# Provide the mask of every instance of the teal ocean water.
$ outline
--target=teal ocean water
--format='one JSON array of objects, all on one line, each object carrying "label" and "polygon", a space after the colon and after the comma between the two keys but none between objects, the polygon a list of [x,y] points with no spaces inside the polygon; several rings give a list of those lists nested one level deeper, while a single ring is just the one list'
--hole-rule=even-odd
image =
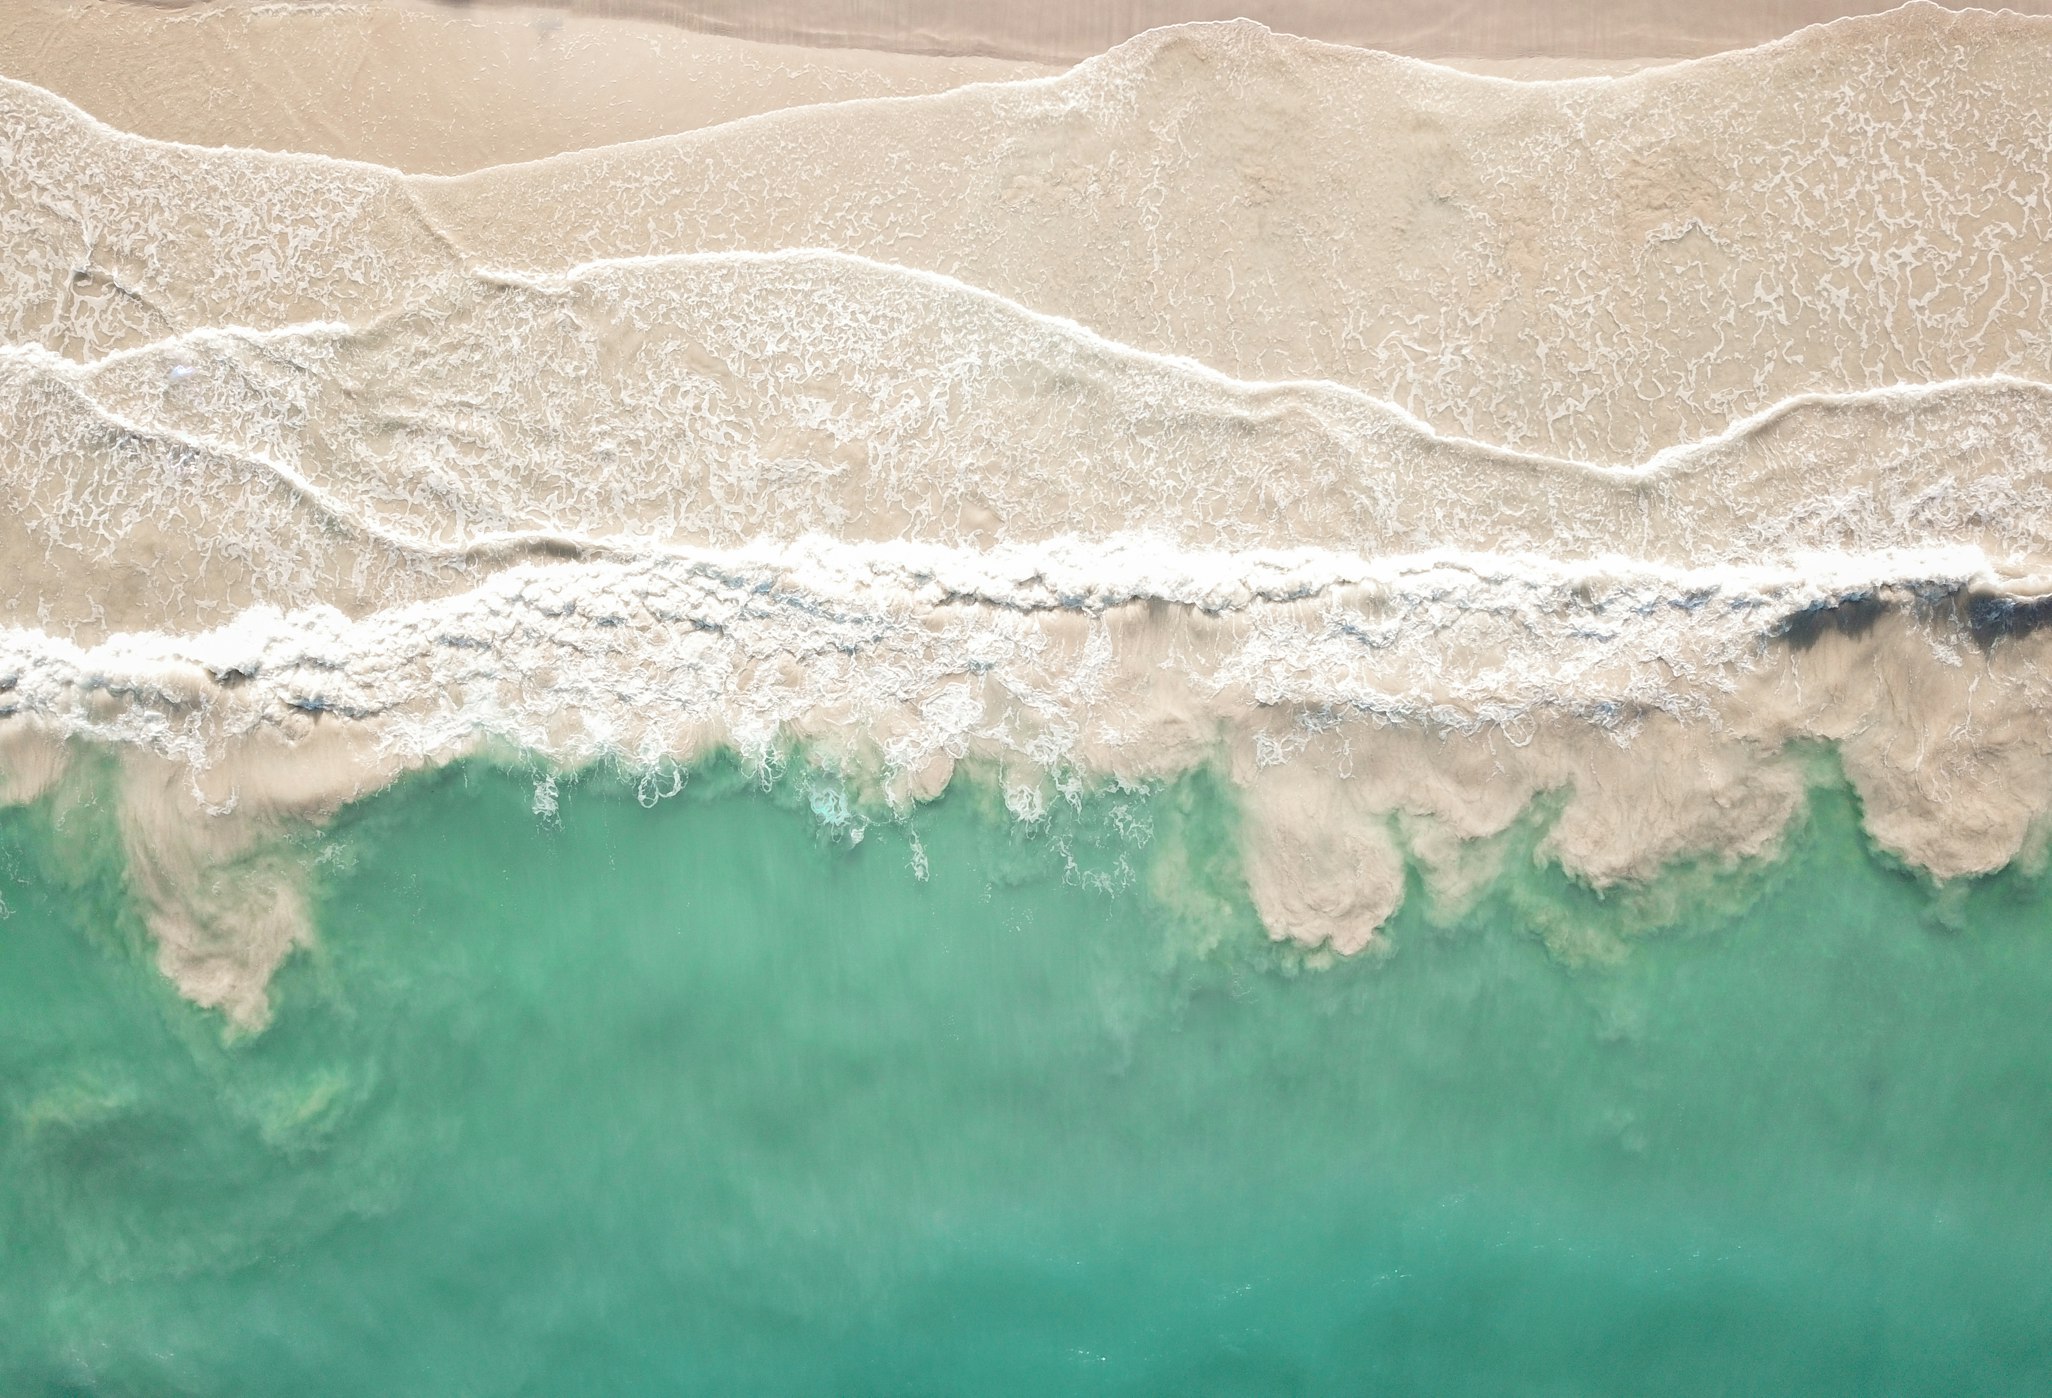
[{"label": "teal ocean water", "polygon": [[2052,892],[2019,872],[1940,894],[1868,852],[1849,797],[1827,785],[1780,862],[1601,900],[1512,849],[1506,877],[1470,912],[1437,917],[1418,889],[1389,930],[1390,953],[1330,965],[1270,945],[1244,900],[1225,793],[1201,775],[1146,797],[1100,796],[1024,830],[970,787],[852,841],[839,804],[794,775],[769,792],[718,766],[651,810],[611,778],[564,782],[554,818],[537,818],[531,776],[473,764],[415,778],[350,810],[317,845],[318,941],[280,974],[269,1028],[243,1036],[181,1001],[152,965],[103,807],[86,790],[0,817],[0,1394],[145,1395],[2044,1394],[2052,1382]]}]

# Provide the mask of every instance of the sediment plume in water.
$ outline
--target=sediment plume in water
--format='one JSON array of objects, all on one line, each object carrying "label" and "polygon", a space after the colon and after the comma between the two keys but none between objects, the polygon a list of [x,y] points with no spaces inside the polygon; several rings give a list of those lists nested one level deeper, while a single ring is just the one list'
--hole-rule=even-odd
[{"label": "sediment plume in water", "polygon": [[[713,126],[455,175],[313,154],[193,146],[120,131],[27,81],[0,82],[0,226],[22,254],[1,266],[0,728],[13,800],[46,791],[85,748],[115,753],[126,840],[165,968],[194,999],[260,1024],[270,974],[308,935],[289,832],[407,771],[486,750],[658,774],[727,749],[766,767],[804,753],[883,819],[983,773],[1025,822],[1081,790],[1219,766],[1242,790],[1246,875],[1273,935],[1360,952],[1403,898],[1407,856],[1455,901],[1489,878],[1489,844],[1543,796],[1561,804],[1539,853],[1597,887],[1647,879],[1678,860],[1767,858],[1802,808],[1819,746],[1836,753],[1876,843],[1938,879],[1990,872],[2035,848],[2052,798],[2046,655],[2052,643],[2052,231],[2041,185],[2052,160],[2052,22],[1916,4],[1715,57],[1616,75],[1521,83],[1229,23],[1155,30],[1062,74],[839,102],[841,88]],[[291,134],[254,108],[247,145]]]}]

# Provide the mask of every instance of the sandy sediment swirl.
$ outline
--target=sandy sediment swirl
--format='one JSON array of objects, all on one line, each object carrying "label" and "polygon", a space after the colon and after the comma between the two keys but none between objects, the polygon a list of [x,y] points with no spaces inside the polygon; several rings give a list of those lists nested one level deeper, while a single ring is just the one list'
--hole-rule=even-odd
[{"label": "sandy sediment swirl", "polygon": [[721,747],[773,764],[800,745],[885,816],[910,814],[965,765],[996,774],[1021,820],[1090,782],[1147,782],[1217,761],[1245,788],[1244,854],[1254,899],[1276,935],[1357,951],[1402,898],[1407,856],[1451,899],[1487,878],[1493,838],[1548,793],[1559,802],[1541,853],[1598,886],[1646,879],[1677,860],[1763,857],[1800,810],[1817,745],[1837,754],[1878,843],[1939,878],[1991,871],[2034,847],[2052,799],[2052,378],[2046,326],[2052,27],[1919,5],[1741,53],[1608,80],[1512,84],[1225,24],[1152,33],[1058,77],[771,113],[703,131],[440,180],[320,157],[184,147],[120,134],[32,87],[0,83],[0,230],[24,255],[0,263],[0,469],[0,763],[14,799],[48,788],[81,744],[120,753],[129,848],[170,971],[194,998],[260,1022],[268,975],[307,931],[292,863],[271,835],[414,768],[486,748],[663,773]]}]

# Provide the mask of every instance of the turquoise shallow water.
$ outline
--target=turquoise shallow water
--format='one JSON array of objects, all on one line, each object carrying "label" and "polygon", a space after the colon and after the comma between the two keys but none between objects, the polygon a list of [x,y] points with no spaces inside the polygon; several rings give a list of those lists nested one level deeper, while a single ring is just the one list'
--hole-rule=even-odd
[{"label": "turquoise shallow water", "polygon": [[1202,777],[1148,798],[1102,798],[1028,836],[960,788],[916,818],[925,883],[903,828],[874,828],[856,845],[822,823],[800,778],[767,795],[718,768],[651,810],[609,779],[563,785],[558,822],[536,819],[530,778],[475,765],[418,778],[347,813],[321,845],[318,946],[281,973],[271,1028],[240,1039],[177,999],[153,969],[97,806],[0,811],[0,1394],[2027,1394],[2052,1388],[2052,895],[2015,873],[1942,898],[1868,854],[1847,797],[1826,788],[1786,858],[1768,870],[1670,884],[1684,924],[1632,939],[1645,899],[1598,900],[1526,860],[1471,914],[1436,922],[1415,896],[1391,930],[1392,955],[1322,968],[1268,946],[1240,893],[1226,800]]}]

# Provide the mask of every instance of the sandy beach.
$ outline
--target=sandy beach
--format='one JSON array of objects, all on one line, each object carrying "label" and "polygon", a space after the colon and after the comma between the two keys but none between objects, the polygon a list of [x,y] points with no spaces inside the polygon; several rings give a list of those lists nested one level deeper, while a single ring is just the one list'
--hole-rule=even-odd
[{"label": "sandy beach", "polygon": [[0,73],[57,92],[118,129],[169,141],[309,152],[423,172],[445,174],[692,130],[791,105],[936,91],[965,83],[1033,76],[1053,69],[1032,63],[747,43],[652,20],[598,19],[542,9],[442,8],[429,5],[214,5],[173,8],[101,0],[82,6],[63,0],[22,0],[0,13]]},{"label": "sandy beach", "polygon": [[204,1398],[1047,1398],[1919,1397],[2052,1394],[2052,0],[1999,11],[1857,0],[0,0],[0,1394]]}]

